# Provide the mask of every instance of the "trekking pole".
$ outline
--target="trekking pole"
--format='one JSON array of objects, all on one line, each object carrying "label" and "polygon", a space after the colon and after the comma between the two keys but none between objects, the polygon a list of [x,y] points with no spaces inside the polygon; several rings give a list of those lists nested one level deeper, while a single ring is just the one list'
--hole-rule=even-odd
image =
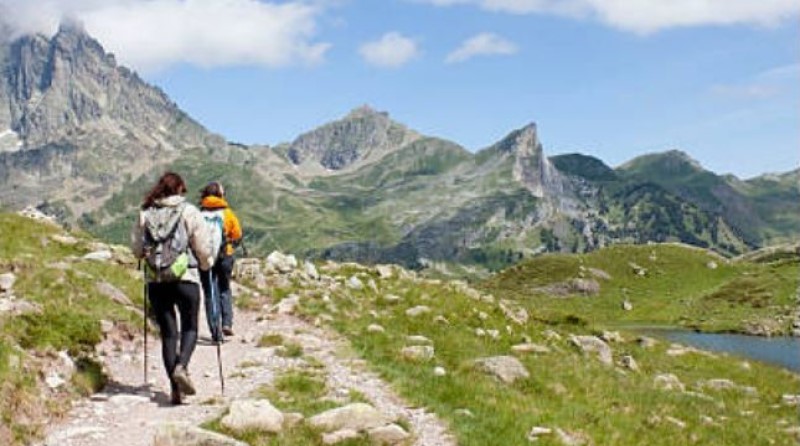
[{"label": "trekking pole", "polygon": [[221,387],[221,393],[224,397],[225,384],[224,386],[224,377],[222,365],[221,354],[222,329],[221,324],[221,303],[218,294],[218,287],[214,277],[213,272],[209,268],[209,279],[212,296],[211,303],[214,308],[212,311],[212,316],[216,330],[216,337],[212,332],[212,337],[215,339],[217,354],[219,375]]},{"label": "trekking pole", "polygon": [[147,304],[149,297],[149,293],[147,281],[146,272],[142,265],[141,259],[138,267],[142,272],[143,286],[143,297],[144,295],[143,304],[143,325],[144,343],[143,366],[144,384],[146,388],[148,385],[148,366],[147,353],[148,347],[147,338],[147,323],[148,313]]}]

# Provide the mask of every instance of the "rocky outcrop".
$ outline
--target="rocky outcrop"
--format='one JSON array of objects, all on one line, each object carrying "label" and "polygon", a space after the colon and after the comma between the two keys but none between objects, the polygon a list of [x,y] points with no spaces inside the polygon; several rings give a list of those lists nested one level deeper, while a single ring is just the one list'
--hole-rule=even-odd
[{"label": "rocky outcrop", "polygon": [[17,207],[86,194],[94,199],[82,205],[67,204],[74,216],[99,204],[123,184],[124,172],[137,176],[158,164],[173,159],[179,150],[190,147],[219,147],[225,144],[221,138],[211,134],[182,111],[159,89],[145,83],[135,72],[118,65],[113,55],[109,53],[77,23],[65,22],[52,38],[29,34],[9,43],[0,42],[6,55],[4,69],[0,75],[0,122],[0,175],[0,189],[13,192],[0,192],[0,203]]},{"label": "rocky outcrop", "polygon": [[354,110],[344,118],[299,136],[288,149],[287,154],[292,163],[306,168],[313,172],[320,172],[320,168],[336,171],[363,164],[379,159],[389,153],[415,141],[420,135],[391,120],[386,112],[378,112],[367,106],[363,106]]}]

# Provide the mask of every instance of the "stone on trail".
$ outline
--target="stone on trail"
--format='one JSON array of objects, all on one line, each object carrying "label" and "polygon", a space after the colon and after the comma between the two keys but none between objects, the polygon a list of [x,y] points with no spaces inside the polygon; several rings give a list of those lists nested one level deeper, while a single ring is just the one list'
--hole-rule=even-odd
[{"label": "stone on trail", "polygon": [[159,426],[152,443],[153,446],[248,446],[247,444],[227,436],[184,423],[171,423]]},{"label": "stone on trail", "polygon": [[9,291],[13,288],[16,278],[15,274],[9,272],[9,273],[0,274],[0,292],[4,292]]},{"label": "stone on trail", "polygon": [[325,445],[333,445],[345,442],[351,440],[355,440],[361,437],[361,435],[358,431],[351,429],[342,429],[334,432],[326,433],[322,434],[322,443]]},{"label": "stone on trail", "polygon": [[512,356],[495,356],[476,359],[474,363],[477,368],[489,374],[494,376],[506,384],[510,384],[521,378],[527,378],[530,376],[528,371],[518,359]]},{"label": "stone on trail", "polygon": [[319,429],[325,432],[332,432],[347,429],[351,429],[357,431],[370,429],[383,426],[390,423],[394,420],[387,415],[380,412],[371,405],[364,403],[355,403],[332,409],[321,413],[307,419],[306,423],[313,428]]},{"label": "stone on trail", "polygon": [[409,433],[404,430],[403,428],[396,424],[390,424],[385,426],[374,428],[368,431],[368,436],[372,444],[379,445],[395,445],[404,441],[410,437]]},{"label": "stone on trail", "polygon": [[277,409],[267,400],[244,399],[235,401],[231,404],[229,412],[221,421],[221,425],[235,432],[241,432],[249,430],[255,430],[276,433],[281,432],[283,428],[284,418],[282,413]]}]

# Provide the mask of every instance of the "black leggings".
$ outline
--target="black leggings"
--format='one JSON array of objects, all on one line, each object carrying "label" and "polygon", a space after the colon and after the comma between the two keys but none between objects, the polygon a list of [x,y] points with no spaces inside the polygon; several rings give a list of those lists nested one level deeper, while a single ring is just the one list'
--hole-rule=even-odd
[{"label": "black leggings", "polygon": [[[177,364],[187,367],[195,349],[198,337],[198,317],[200,298],[200,290],[197,284],[189,282],[176,282],[172,283],[149,283],[149,300],[152,306],[153,313],[159,326],[162,340],[162,357],[167,374],[173,387],[172,374]],[[180,315],[180,352],[178,355],[178,326],[175,310],[176,305]]]}]

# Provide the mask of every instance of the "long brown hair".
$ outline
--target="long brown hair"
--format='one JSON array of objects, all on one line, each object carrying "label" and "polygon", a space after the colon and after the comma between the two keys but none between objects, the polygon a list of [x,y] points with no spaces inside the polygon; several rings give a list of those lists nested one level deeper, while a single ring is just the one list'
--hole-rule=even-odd
[{"label": "long brown hair", "polygon": [[187,189],[182,177],[178,174],[173,172],[165,172],[160,178],[158,182],[148,193],[143,200],[142,209],[146,209],[154,206],[156,201],[160,199],[175,195],[182,195],[186,193]]}]

